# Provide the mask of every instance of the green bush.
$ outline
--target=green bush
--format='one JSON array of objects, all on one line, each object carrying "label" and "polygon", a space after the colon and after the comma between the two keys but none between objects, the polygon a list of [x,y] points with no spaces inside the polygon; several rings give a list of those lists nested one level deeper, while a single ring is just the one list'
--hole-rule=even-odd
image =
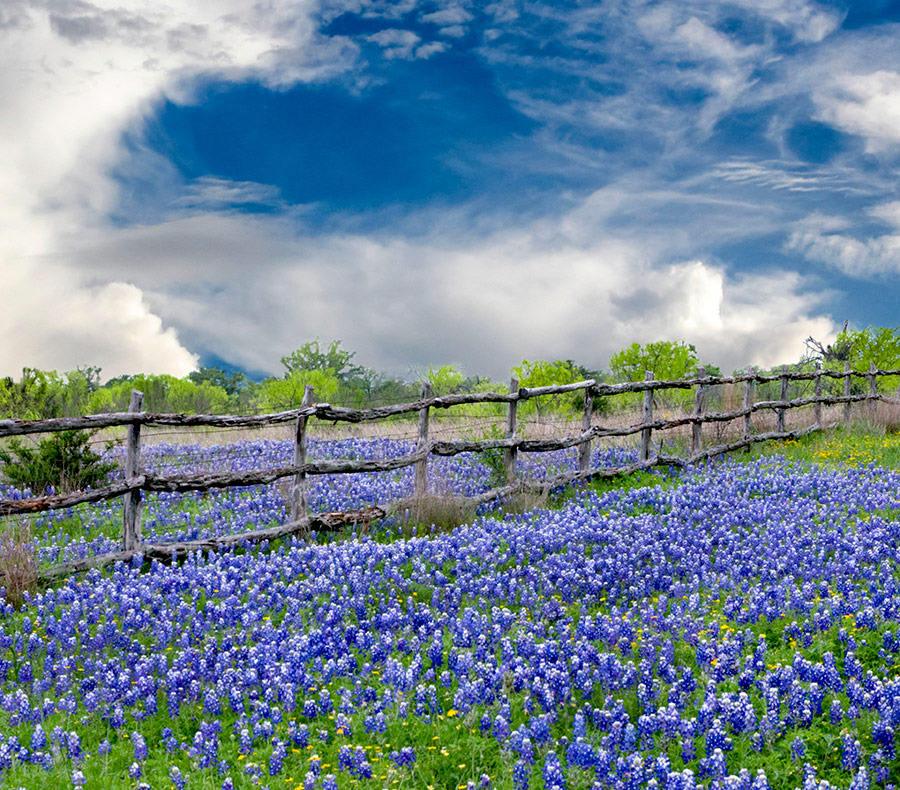
[{"label": "green bush", "polygon": [[86,431],[66,431],[57,433],[33,446],[27,445],[18,439],[11,440],[6,448],[0,448],[0,461],[4,465],[0,469],[4,481],[20,489],[28,488],[38,495],[51,486],[58,492],[68,492],[96,486],[105,482],[109,472],[116,468],[115,464],[104,462],[101,457],[88,446],[93,433]]}]

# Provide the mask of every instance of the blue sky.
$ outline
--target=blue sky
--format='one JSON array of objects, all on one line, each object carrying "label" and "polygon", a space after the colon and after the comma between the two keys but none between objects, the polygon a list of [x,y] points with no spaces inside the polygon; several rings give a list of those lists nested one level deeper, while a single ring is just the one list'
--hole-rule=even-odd
[{"label": "blue sky", "polygon": [[468,372],[500,377],[523,358],[566,358],[604,368],[610,354],[633,341],[684,339],[722,368],[797,361],[809,334],[827,342],[841,326],[896,326],[900,275],[900,47],[900,2],[813,2],[809,0],[617,0],[609,2],[313,2],[113,3],[13,0],[0,11],[0,139],[13,154],[0,164],[0,261],[16,305],[1,321],[0,373],[15,375],[23,365],[66,370],[81,364],[102,364],[105,375],[142,370],[183,374],[198,364],[224,363],[258,373],[278,373],[280,356],[312,338],[341,339],[368,366],[410,376],[431,364],[456,363]]}]

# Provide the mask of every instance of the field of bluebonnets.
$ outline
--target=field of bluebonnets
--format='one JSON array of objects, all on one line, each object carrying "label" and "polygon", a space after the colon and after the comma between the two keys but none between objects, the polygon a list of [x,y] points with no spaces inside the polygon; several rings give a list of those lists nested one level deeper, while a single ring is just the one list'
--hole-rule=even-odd
[{"label": "field of bluebonnets", "polygon": [[[900,724],[900,587],[900,473],[856,452],[852,465],[823,450],[796,461],[782,455],[738,457],[671,473],[645,474],[626,483],[571,489],[546,507],[522,513],[488,511],[450,532],[422,528],[414,537],[391,522],[360,539],[328,535],[194,556],[181,564],[132,565],[88,573],[29,597],[19,611],[0,603],[0,786],[32,788],[486,788],[721,789],[742,790],[892,787],[900,782],[895,732]],[[284,501],[276,486],[146,499],[144,536],[159,541],[235,532],[285,519]],[[41,564],[113,549],[122,519],[117,504],[45,516],[31,522]],[[259,441],[226,448],[148,447],[145,462],[156,469],[259,468],[288,460],[289,445]],[[396,473],[313,479],[312,509],[333,510],[392,500],[411,492],[411,470]],[[448,493],[473,493],[489,487],[490,470],[475,457],[433,461],[432,483]],[[349,440],[313,445],[311,456],[392,456],[409,450],[402,442]],[[575,460],[558,454],[527,462],[535,475],[548,463],[560,469]],[[628,450],[606,450],[593,455],[597,465],[622,463]]]}]

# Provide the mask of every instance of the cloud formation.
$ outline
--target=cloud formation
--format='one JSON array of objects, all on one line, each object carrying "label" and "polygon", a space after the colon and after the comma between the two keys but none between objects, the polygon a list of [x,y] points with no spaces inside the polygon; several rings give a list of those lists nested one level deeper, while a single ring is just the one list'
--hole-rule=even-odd
[{"label": "cloud formation", "polygon": [[861,240],[845,232],[850,229],[849,223],[842,218],[813,215],[800,223],[791,235],[788,244],[789,248],[803,254],[807,259],[824,263],[853,278],[874,278],[882,279],[887,275],[900,274],[900,201],[893,201],[870,208],[868,213],[879,221],[892,227],[895,232],[875,235]]},{"label": "cloud formation", "polygon": [[[609,355],[632,342],[679,338],[695,343],[704,359],[726,368],[800,357],[806,336],[828,337],[835,330],[830,320],[816,313],[822,297],[810,293],[799,276],[775,271],[732,278],[719,266],[698,260],[661,264],[657,259],[663,240],[643,241],[589,232],[582,211],[597,218],[583,203],[562,223],[535,223],[528,229],[502,230],[473,242],[460,242],[458,234],[445,227],[443,234],[417,239],[339,234],[292,238],[283,219],[210,213],[104,236],[99,247],[86,246],[80,253],[85,259],[126,261],[135,273],[153,308],[195,344],[252,369],[277,370],[279,356],[311,337],[340,338],[368,364],[403,375],[435,363],[457,361],[468,371],[501,376],[523,358],[572,358],[603,368]],[[248,268],[247,260],[265,262]]]},{"label": "cloud formation", "polygon": [[[610,2],[563,9],[553,3],[381,2],[296,0],[195,2],[10,0],[0,7],[0,187],[0,267],[12,298],[0,322],[7,343],[0,345],[0,374],[16,374],[23,365],[66,369],[99,363],[107,376],[140,370],[184,374],[209,354],[253,370],[277,372],[279,356],[313,337],[340,338],[367,364],[399,372],[454,360],[471,372],[499,375],[524,357],[568,357],[601,367],[611,353],[634,341],[680,338],[696,344],[703,358],[725,368],[796,360],[809,334],[826,340],[834,334],[835,272],[855,278],[859,306],[867,304],[863,284],[900,276],[898,205],[891,200],[900,144],[900,68],[894,25],[845,30],[841,11],[813,0]],[[224,124],[210,114],[196,139],[171,132],[189,124],[187,109],[241,113],[227,104],[236,86],[256,95],[255,113],[277,103],[283,113],[256,125]],[[233,152],[272,153],[257,170]],[[214,136],[221,156],[203,158]]]},{"label": "cloud formation", "polygon": [[0,261],[7,298],[1,319],[4,339],[14,339],[0,345],[0,373],[14,375],[24,366],[70,369],[82,363],[101,364],[105,376],[141,370],[183,375],[196,366],[197,356],[179,343],[176,329],[149,311],[139,289],[114,273],[102,284],[85,277],[68,258],[64,239],[103,226],[121,197],[111,171],[125,155],[121,136],[166,93],[185,99],[190,95],[190,76],[197,73],[262,74],[276,82],[312,77],[322,70],[345,67],[339,54],[323,67],[301,4],[266,14],[240,2],[180,3],[166,9],[143,0],[114,4],[35,2],[4,3],[0,18],[0,136],[5,159],[0,167]]}]

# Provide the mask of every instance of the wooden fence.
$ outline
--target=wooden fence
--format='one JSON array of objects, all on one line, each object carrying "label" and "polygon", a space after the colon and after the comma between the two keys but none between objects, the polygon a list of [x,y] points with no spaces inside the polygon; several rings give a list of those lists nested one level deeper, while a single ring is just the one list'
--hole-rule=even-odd
[{"label": "wooden fence", "polygon": [[[274,538],[315,529],[332,529],[342,524],[368,522],[385,516],[391,505],[344,513],[308,514],[307,479],[309,475],[385,472],[415,465],[415,497],[426,496],[428,456],[450,456],[466,452],[503,451],[506,483],[469,500],[476,505],[523,491],[545,491],[580,480],[626,474],[659,465],[687,465],[760,442],[794,438],[823,428],[822,405],[844,404],[843,420],[849,420],[851,404],[858,402],[900,404],[900,386],[896,398],[877,393],[878,377],[900,376],[900,370],[840,371],[789,372],[785,365],[780,375],[766,376],[751,372],[733,376],[706,376],[701,369],[693,380],[657,381],[649,371],[644,382],[605,384],[592,379],[565,385],[521,389],[514,378],[507,393],[470,393],[433,397],[429,384],[423,384],[419,401],[361,410],[314,402],[313,388],[307,388],[300,408],[274,414],[251,416],[156,414],[142,412],[142,393],[133,391],[129,412],[39,420],[0,420],[0,437],[72,430],[128,426],[124,479],[96,489],[21,499],[0,499],[0,516],[36,513],[122,497],[124,502],[122,551],[65,563],[42,572],[50,578],[143,555],[147,558],[167,559],[197,550]],[[143,491],[189,492],[270,483],[291,477],[290,521],[280,526],[212,539],[155,545],[143,542],[141,534],[141,499]],[[256,471],[178,475],[157,475],[141,472],[141,426],[251,427],[293,422],[296,447],[292,465]],[[415,451],[403,457],[381,460],[308,460],[307,455],[308,420],[359,423],[418,413],[418,433]],[[517,435],[517,405],[532,398],[577,392],[585,394],[580,433],[560,439],[527,439]],[[480,403],[507,403],[505,438],[500,439],[439,441],[429,435],[430,410]],[[517,478],[517,459],[519,452],[547,452],[578,447],[578,469],[537,481]],[[622,467],[590,468],[591,442],[604,437],[623,437],[640,434],[638,461]],[[643,393],[641,422],[621,428],[591,424],[600,400],[628,393]],[[673,389],[694,389],[694,405],[691,413],[673,418],[654,417],[654,393]],[[691,425],[691,451],[684,457],[653,452],[652,433]],[[740,409],[717,412],[706,410],[707,393],[716,385],[743,385],[743,401]],[[703,449],[703,425],[726,423],[742,419],[742,438]],[[799,429],[785,430],[786,411],[813,406],[813,424]],[[776,430],[754,434],[752,416],[763,410],[776,412]],[[779,400],[755,401],[754,390],[760,384],[778,381],[781,386]],[[788,382],[813,382],[813,395],[788,400]],[[827,378],[843,380],[843,395],[822,395],[822,382]],[[868,379],[868,392],[851,394],[852,377]]]}]

